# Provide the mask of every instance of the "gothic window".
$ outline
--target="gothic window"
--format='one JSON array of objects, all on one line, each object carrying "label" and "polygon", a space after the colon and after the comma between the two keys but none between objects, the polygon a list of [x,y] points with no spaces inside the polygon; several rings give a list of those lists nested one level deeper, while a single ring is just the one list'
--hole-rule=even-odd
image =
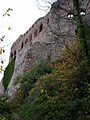
[{"label": "gothic window", "polygon": [[37,30],[35,30],[34,35],[35,38],[37,35]]},{"label": "gothic window", "polygon": [[42,22],[39,29],[39,34],[43,29],[43,25]]},{"label": "gothic window", "polygon": [[23,42],[21,45],[21,50],[23,47]]},{"label": "gothic window", "polygon": [[75,33],[77,36],[77,29],[75,29]]},{"label": "gothic window", "polygon": [[32,34],[30,34],[29,41],[33,40],[32,39]]},{"label": "gothic window", "polygon": [[27,38],[25,41],[25,45],[28,41],[28,40]]}]

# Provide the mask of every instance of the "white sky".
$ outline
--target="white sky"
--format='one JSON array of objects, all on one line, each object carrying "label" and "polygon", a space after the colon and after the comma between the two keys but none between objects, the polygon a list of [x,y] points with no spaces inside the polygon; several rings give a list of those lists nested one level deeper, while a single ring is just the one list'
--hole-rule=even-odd
[{"label": "white sky", "polygon": [[[6,62],[5,61],[4,66],[5,68],[8,63],[9,56],[10,50],[10,48],[12,44],[19,36],[27,31],[38,18],[45,15],[46,13],[47,12],[38,9],[36,0],[0,0],[0,29],[1,27],[0,32],[0,36],[4,35],[6,36],[3,43],[1,44],[0,42],[0,46],[4,46],[7,45],[9,46],[5,47],[6,52],[5,53],[3,56],[3,58]],[[12,8],[13,10],[14,11],[10,11],[10,16],[11,14],[10,18],[9,16],[2,17],[2,16],[6,11],[8,8]],[[11,26],[12,30],[9,30],[8,32],[8,27]],[[0,78],[1,80],[2,76],[0,73]],[[1,55],[0,57],[1,59]]]}]

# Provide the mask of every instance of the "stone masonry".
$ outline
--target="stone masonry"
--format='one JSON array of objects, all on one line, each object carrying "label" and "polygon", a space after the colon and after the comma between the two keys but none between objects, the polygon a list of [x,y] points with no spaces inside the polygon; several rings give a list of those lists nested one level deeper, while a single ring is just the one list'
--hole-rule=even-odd
[{"label": "stone masonry", "polygon": [[[36,63],[42,60],[44,60],[48,59],[48,55],[51,59],[51,61],[53,61],[58,58],[59,55],[60,57],[60,53],[63,51],[64,45],[67,41],[73,40],[73,38],[75,38],[76,31],[76,27],[74,22],[73,19],[73,15],[71,10],[73,9],[72,0],[57,0],[54,4],[53,2],[50,12],[43,17],[38,19],[30,28],[24,35],[20,35],[20,36],[13,44],[11,48],[10,58],[16,56],[14,72],[11,80],[9,84],[8,88],[6,92],[11,98],[11,96],[13,97],[15,92],[18,88],[18,86],[14,86],[15,79],[20,75],[21,75],[27,71]],[[79,0],[82,1],[81,8],[81,12],[80,14],[82,15],[83,19],[86,19],[89,23],[90,17],[89,18],[90,11],[90,3],[88,6],[88,1],[90,0]],[[88,7],[87,8],[87,9],[84,8]],[[61,8],[62,6],[62,10]]]}]

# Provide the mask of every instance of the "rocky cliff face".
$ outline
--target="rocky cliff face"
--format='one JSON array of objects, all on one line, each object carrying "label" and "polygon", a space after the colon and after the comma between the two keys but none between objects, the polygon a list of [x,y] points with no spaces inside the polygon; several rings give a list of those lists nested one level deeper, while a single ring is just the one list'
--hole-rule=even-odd
[{"label": "rocky cliff face", "polygon": [[61,41],[54,41],[53,43],[51,42],[52,43],[38,42],[34,43],[34,45],[28,44],[27,44],[25,48],[22,49],[22,52],[21,52],[17,55],[15,63],[15,67],[13,75],[8,87],[7,91],[5,92],[9,95],[8,96],[13,98],[16,90],[18,89],[19,85],[18,83],[16,86],[14,85],[15,81],[18,76],[23,74],[30,69],[33,65],[42,60],[52,59],[50,60],[53,61],[58,58],[58,57],[63,50],[63,44],[59,42]]},{"label": "rocky cliff face", "polygon": [[[20,36],[13,44],[11,48],[10,58],[11,57],[16,57],[15,64],[14,72],[8,87],[6,92],[8,96],[12,97],[13,98],[15,93],[19,86],[19,83],[16,87],[14,84],[16,79],[19,75],[21,75],[30,69],[31,69],[34,64],[42,60],[48,59],[52,59],[50,60],[53,61],[58,58],[59,55],[60,57],[60,52],[62,52],[65,44],[67,43],[67,41],[73,40],[74,37],[75,39],[75,31],[76,27],[73,21],[73,18],[68,18],[70,10],[70,6],[73,9],[72,6],[73,7],[70,1],[68,1],[64,0],[62,4],[57,2],[59,2],[59,0],[53,4],[51,9],[49,13],[47,15],[42,18],[38,19],[32,26],[24,35],[20,35]],[[85,8],[86,3],[82,6],[84,6],[83,9]],[[86,18],[89,18],[87,15]],[[62,9],[59,8],[62,7]],[[82,17],[85,18],[85,16]],[[88,13],[88,8],[87,11]],[[66,19],[61,19],[64,18]],[[67,5],[71,5],[69,6]]]}]

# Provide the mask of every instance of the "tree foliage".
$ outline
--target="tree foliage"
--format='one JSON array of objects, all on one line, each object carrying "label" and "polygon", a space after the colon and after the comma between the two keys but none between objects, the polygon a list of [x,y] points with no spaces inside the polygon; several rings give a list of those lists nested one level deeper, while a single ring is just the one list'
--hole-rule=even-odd
[{"label": "tree foliage", "polygon": [[10,106],[8,102],[7,103],[5,98],[0,98],[0,120],[11,120],[12,113],[11,110]]},{"label": "tree foliage", "polygon": [[[16,94],[16,98],[11,102],[13,110],[15,110],[22,120],[89,120],[90,118],[90,61],[89,54],[90,38],[89,33],[88,35],[90,29],[88,25],[82,20],[84,20],[82,16],[80,16],[80,6],[83,1],[81,3],[80,0],[72,0],[73,5],[74,9],[70,9],[73,14],[73,19],[75,24],[77,28],[77,32],[76,39],[68,42],[65,41],[64,37],[66,38],[67,36],[73,38],[71,34],[67,33],[61,31],[61,27],[63,30],[63,26],[59,26],[58,22],[54,22],[58,24],[59,28],[58,30],[54,28],[54,30],[50,25],[51,32],[52,32],[61,39],[62,38],[63,43],[65,47],[65,48],[62,54],[60,54],[60,58],[59,58],[54,62],[48,61],[50,62],[43,62],[22,76],[17,77],[18,82],[20,82],[20,87],[17,91]],[[58,8],[56,7],[57,5],[53,4],[55,8],[53,12],[54,15],[58,16],[59,19],[55,19],[59,21],[62,19],[71,22],[71,20],[67,18],[58,12],[57,13],[57,9],[62,10],[68,12],[64,6],[63,7],[63,2],[60,0],[58,0],[59,4],[58,3]],[[86,6],[86,10],[88,8],[89,4],[89,2],[87,2]],[[70,6],[67,7],[71,8]]]},{"label": "tree foliage", "polygon": [[[32,73],[33,69],[29,72],[26,81],[23,76],[22,79],[24,84],[27,81],[27,85],[26,85],[22,84],[20,89],[17,91],[21,90],[23,93],[23,89],[22,86],[24,85],[24,93],[26,92],[27,94],[27,87],[29,84],[30,83],[32,84],[32,88],[31,85],[28,90],[28,94],[27,97],[23,98],[21,99],[23,99],[19,106],[18,111],[19,115],[22,120],[77,120],[89,120],[90,118],[89,111],[90,113],[90,105],[89,101],[90,97],[90,85],[88,82],[84,81],[85,79],[83,78],[88,76],[88,78],[90,73],[90,69],[87,65],[87,61],[84,59],[80,61],[78,61],[79,56],[80,52],[80,44],[79,40],[77,41],[71,42],[68,44],[66,45],[68,46],[56,61],[51,63],[49,67],[53,68],[53,70],[47,74],[44,71],[47,71],[44,68],[45,67],[47,68],[43,62],[43,66],[42,68],[41,65],[37,67],[37,70],[35,69],[34,70],[38,71],[42,71],[46,74],[42,74],[42,72],[34,72],[38,74],[34,74],[35,76],[33,77],[38,79],[36,80],[33,85],[30,81],[31,81],[30,73]],[[20,101],[19,99],[22,97],[19,97],[18,101]]]},{"label": "tree foliage", "polygon": [[[0,68],[0,72],[1,74],[3,70],[4,72],[3,66],[4,62],[5,62],[2,56],[5,52],[5,47],[0,45]],[[3,15],[3,17],[8,16],[10,17],[10,13],[9,12],[14,10],[10,8],[7,9],[7,10]],[[3,43],[5,39],[5,35],[2,35],[0,38],[0,43],[1,44],[2,41]],[[9,29],[8,28],[8,30],[9,30]]]}]

